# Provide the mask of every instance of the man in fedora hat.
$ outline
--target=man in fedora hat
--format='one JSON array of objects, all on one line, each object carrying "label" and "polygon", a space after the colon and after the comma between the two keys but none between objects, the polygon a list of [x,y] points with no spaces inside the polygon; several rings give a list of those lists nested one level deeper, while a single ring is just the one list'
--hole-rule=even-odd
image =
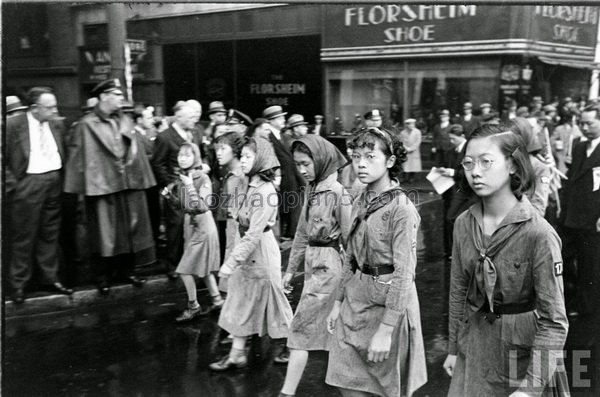
[{"label": "man in fedora hat", "polygon": [[383,122],[381,111],[377,109],[373,109],[365,114],[364,116],[365,124],[367,127],[374,127],[379,128],[382,126]]},{"label": "man in fedora hat", "polygon": [[317,135],[326,136],[327,134],[326,127],[324,123],[324,116],[319,114],[314,116],[315,122],[315,124],[310,129],[310,133]]},{"label": "man in fedora hat", "polygon": [[458,124],[462,125],[464,132],[465,136],[468,138],[475,129],[480,125],[480,121],[478,117],[474,116],[472,113],[473,106],[471,102],[465,102],[463,106],[463,115],[459,118]]},{"label": "man in fedora hat", "polygon": [[483,116],[490,113],[491,111],[491,104],[487,103],[482,103],[480,106],[481,117],[482,116]]},{"label": "man in fedora hat", "polygon": [[6,99],[6,105],[5,110],[7,117],[12,116],[23,113],[28,109],[27,106],[23,106],[20,100],[17,96],[7,96]]},{"label": "man in fedora hat", "polygon": [[434,155],[436,166],[443,166],[447,161],[448,152],[452,150],[452,145],[450,142],[448,134],[451,128],[450,119],[450,113],[446,108],[440,112],[439,116],[440,122],[433,127],[433,131],[432,152]]},{"label": "man in fedora hat", "polygon": [[95,256],[96,281],[100,294],[109,293],[109,282],[115,276],[140,288],[145,281],[133,275],[136,264],[142,265],[155,262],[155,247],[145,194],[145,190],[155,185],[156,181],[143,145],[135,131],[132,119],[122,113],[123,92],[119,79],[113,79],[100,82],[91,92],[99,100],[92,112],[82,117],[76,126],[69,149],[69,156],[65,171],[65,192],[84,195],[92,252]]},{"label": "man in fedora hat", "polygon": [[[68,295],[73,294],[72,290],[64,287],[59,280],[57,274],[59,267],[58,254],[61,217],[61,193],[63,164],[66,160],[64,140],[64,125],[57,120],[58,112],[56,96],[49,88],[34,87],[29,90],[27,95],[30,105],[27,112],[7,118],[6,139],[6,198],[10,216],[9,231],[11,250],[9,270],[9,279],[13,292],[13,302],[19,304],[25,301],[25,290],[33,274],[33,266],[37,264],[41,272],[42,282],[50,287],[53,291]],[[20,107],[16,105],[13,110]]]},{"label": "man in fedora hat", "polygon": [[297,139],[307,135],[308,131],[308,123],[304,121],[304,117],[299,114],[293,114],[288,118],[287,125],[288,128],[291,132],[292,138]]},{"label": "man in fedora hat", "polygon": [[301,195],[301,188],[306,183],[303,178],[298,172],[290,150],[291,138],[281,133],[286,123],[285,116],[287,113],[283,111],[281,106],[275,105],[269,107],[264,110],[262,116],[269,121],[270,132],[269,137],[274,149],[276,155],[281,165],[280,169],[281,173],[281,182],[280,186],[281,200],[279,204],[280,226],[280,239],[284,241],[293,239],[296,232],[297,225],[301,210],[302,204],[300,199]]}]

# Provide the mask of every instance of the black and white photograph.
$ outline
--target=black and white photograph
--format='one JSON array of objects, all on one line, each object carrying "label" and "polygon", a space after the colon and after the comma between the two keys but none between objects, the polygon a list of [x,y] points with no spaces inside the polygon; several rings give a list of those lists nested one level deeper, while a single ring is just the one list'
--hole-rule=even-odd
[{"label": "black and white photograph", "polygon": [[1,289],[0,396],[17,397],[600,397],[600,4],[593,1],[472,1],[348,1],[234,2],[1,0],[1,19]]}]

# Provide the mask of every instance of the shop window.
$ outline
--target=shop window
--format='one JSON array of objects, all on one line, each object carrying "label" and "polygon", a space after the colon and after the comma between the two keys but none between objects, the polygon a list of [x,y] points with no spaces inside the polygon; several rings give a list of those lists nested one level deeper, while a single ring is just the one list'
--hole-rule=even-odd
[{"label": "shop window", "polygon": [[353,65],[349,67],[337,66],[328,70],[328,114],[330,118],[339,117],[345,130],[349,131],[355,127],[356,115],[362,115],[375,107],[383,111],[388,126],[401,123],[404,118],[417,118],[429,131],[438,121],[437,116],[441,110],[447,109],[454,115],[460,115],[464,102],[470,101],[477,105],[484,102],[495,103],[498,85],[497,70],[493,65],[476,65],[468,64],[451,67],[437,63],[415,64],[400,62],[392,64]]}]

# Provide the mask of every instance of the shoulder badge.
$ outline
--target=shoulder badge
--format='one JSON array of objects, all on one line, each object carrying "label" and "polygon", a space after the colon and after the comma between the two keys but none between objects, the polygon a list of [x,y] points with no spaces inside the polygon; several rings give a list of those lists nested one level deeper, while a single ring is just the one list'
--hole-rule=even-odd
[{"label": "shoulder badge", "polygon": [[555,277],[559,277],[562,276],[563,270],[563,263],[561,262],[555,262],[554,265],[554,273]]}]

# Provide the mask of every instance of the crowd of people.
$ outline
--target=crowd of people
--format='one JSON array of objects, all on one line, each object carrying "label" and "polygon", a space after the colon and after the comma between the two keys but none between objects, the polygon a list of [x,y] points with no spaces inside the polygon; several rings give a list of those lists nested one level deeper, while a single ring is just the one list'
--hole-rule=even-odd
[{"label": "crowd of people", "polygon": [[[187,293],[187,306],[174,321],[183,322],[219,311],[218,325],[229,335],[222,342],[232,344],[229,353],[209,366],[215,372],[248,366],[248,339],[255,334],[288,341],[274,361],[289,365],[279,397],[294,396],[311,351],[329,351],[326,383],[338,388],[343,396],[409,396],[428,381],[415,275],[420,214],[402,186],[422,172],[421,155],[431,156],[439,172],[455,180],[455,185],[443,194],[446,256],[451,260],[448,355],[443,367],[452,378],[449,396],[559,394],[569,391],[560,353],[566,340],[569,317],[597,315],[600,242],[600,104],[594,102],[582,108],[568,99],[545,107],[536,96],[528,109],[511,103],[501,115],[482,103],[480,116],[472,115],[472,103],[465,103],[462,117],[443,109],[431,129],[411,117],[399,123],[384,119],[382,109],[370,109],[348,139],[346,155],[322,135],[327,131],[321,115],[311,128],[300,114],[289,115],[279,106],[269,106],[256,121],[218,101],[208,104],[209,125],[201,125],[202,106],[194,99],[176,102],[172,117],[156,120],[152,107],[126,105],[119,79],[98,83],[81,119],[66,130],[59,119],[56,96],[48,88],[29,89],[26,108],[8,97],[5,166],[10,259],[9,274],[13,303],[22,304],[35,265],[46,285],[57,293],[73,294],[58,278],[61,192],[82,196],[99,294],[108,295],[113,281],[124,281],[141,288],[146,280],[134,274],[136,267],[156,261],[156,245],[164,225],[167,243],[166,273],[170,279],[180,279]],[[285,293],[297,273],[304,272],[303,290],[294,314]],[[197,295],[196,277],[202,279],[210,295],[210,304],[202,308]],[[432,133],[431,153],[421,153],[422,135]],[[282,272],[281,249],[291,247],[287,268]]]}]

